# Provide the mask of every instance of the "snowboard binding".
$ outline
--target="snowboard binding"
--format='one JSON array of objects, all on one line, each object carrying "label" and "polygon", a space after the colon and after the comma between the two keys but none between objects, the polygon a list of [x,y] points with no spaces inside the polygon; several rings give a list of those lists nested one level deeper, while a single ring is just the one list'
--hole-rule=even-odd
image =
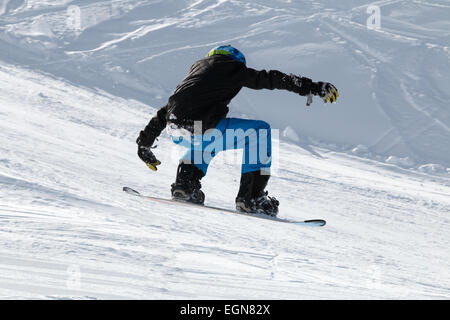
[{"label": "snowboard binding", "polygon": [[268,192],[264,190],[271,175],[264,175],[259,171],[255,171],[242,174],[240,184],[240,188],[236,200],[236,210],[238,211],[247,213],[264,214],[274,217],[277,217],[279,202],[276,198],[268,196]]},{"label": "snowboard binding", "polygon": [[200,179],[204,176],[203,171],[194,165],[190,164],[180,163],[178,167],[176,181],[171,185],[171,189],[172,199],[175,200],[189,202],[202,205],[204,204],[205,196],[201,190],[201,186]]}]

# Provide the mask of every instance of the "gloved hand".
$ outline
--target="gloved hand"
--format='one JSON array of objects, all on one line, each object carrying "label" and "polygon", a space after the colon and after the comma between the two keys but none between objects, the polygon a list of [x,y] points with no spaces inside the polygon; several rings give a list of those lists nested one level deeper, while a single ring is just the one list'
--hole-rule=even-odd
[{"label": "gloved hand", "polygon": [[327,82],[316,82],[318,83],[314,83],[313,90],[310,90],[312,94],[320,96],[323,99],[325,103],[327,102],[332,103],[336,102],[336,101],[339,96],[337,88],[332,84]]},{"label": "gloved hand", "polygon": [[151,150],[151,147],[144,146],[138,145],[138,155],[141,160],[153,171],[157,171],[157,166],[161,164],[162,163],[158,160],[157,160],[155,156]]}]

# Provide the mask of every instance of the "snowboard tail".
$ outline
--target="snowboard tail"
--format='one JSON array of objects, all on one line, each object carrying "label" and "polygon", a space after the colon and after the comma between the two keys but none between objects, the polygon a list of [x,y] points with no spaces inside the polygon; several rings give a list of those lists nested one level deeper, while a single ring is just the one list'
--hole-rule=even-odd
[{"label": "snowboard tail", "polygon": [[315,219],[300,221],[288,219],[284,219],[262,214],[255,214],[242,212],[235,210],[228,209],[205,205],[196,204],[180,200],[176,200],[144,195],[137,191],[129,187],[123,187],[123,191],[131,195],[151,200],[156,202],[163,203],[171,205],[179,205],[198,208],[201,209],[206,209],[214,211],[231,213],[251,217],[274,221],[277,222],[308,226],[315,227],[321,227],[325,225],[326,221],[322,219]]}]

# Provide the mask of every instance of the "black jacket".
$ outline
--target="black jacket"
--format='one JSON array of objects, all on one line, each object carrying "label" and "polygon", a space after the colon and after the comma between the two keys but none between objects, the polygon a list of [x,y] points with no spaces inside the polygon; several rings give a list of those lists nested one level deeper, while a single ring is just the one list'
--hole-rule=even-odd
[{"label": "black jacket", "polygon": [[210,128],[214,128],[221,119],[225,118],[229,110],[227,106],[243,87],[254,89],[282,89],[294,92],[301,95],[317,92],[316,84],[307,78],[288,75],[276,70],[265,71],[267,70],[258,71],[247,67],[242,63],[222,55],[215,55],[199,60],[193,64],[184,80],[178,85],[174,93],[169,99],[168,104],[159,110],[156,116],[152,118],[144,130],[140,132],[137,143],[141,145],[151,146],[169,122],[193,132],[194,121],[202,121],[203,132]]}]

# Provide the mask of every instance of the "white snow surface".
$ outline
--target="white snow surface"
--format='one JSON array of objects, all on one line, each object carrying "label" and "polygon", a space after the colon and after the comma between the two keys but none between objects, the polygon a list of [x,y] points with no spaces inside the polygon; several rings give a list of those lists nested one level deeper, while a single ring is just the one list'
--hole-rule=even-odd
[{"label": "white snow surface", "polygon": [[[450,299],[450,106],[450,0],[334,1],[202,0],[44,1],[2,0],[0,7],[0,299],[83,299]],[[305,98],[286,92],[243,90],[230,106],[232,115],[266,120],[276,129],[274,171],[267,190],[281,201],[280,217],[302,220],[319,217],[328,221],[324,228],[309,228],[200,209],[165,205],[122,193],[122,186],[128,185],[144,193],[168,198],[181,151],[164,132],[154,152],[163,163],[157,173],[149,171],[136,155],[136,135],[166,101],[193,61],[205,55],[209,48],[222,43],[235,45],[246,54],[249,66],[259,69],[276,69],[334,83],[340,91],[339,103],[325,106],[318,98],[308,109]],[[230,151],[217,156],[202,183],[208,204],[232,209],[240,178],[240,153]],[[370,31],[366,25],[368,4],[380,6],[382,28]]]}]

